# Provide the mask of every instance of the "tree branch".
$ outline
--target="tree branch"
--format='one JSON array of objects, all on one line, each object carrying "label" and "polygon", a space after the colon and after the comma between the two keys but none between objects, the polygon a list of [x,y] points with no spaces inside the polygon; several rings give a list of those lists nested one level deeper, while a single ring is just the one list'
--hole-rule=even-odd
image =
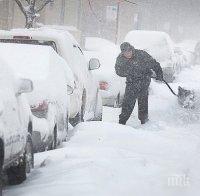
[{"label": "tree branch", "polygon": [[15,1],[24,15],[26,16],[26,12],[20,0],[15,0]]},{"label": "tree branch", "polygon": [[45,6],[51,2],[54,2],[51,0],[44,0],[46,1],[42,4],[44,5],[40,5],[42,6],[36,10],[36,14],[37,13],[44,9]]},{"label": "tree branch", "polygon": [[31,2],[29,0],[25,0],[27,3],[28,4]]},{"label": "tree branch", "polygon": [[31,3],[33,7],[35,7],[36,1],[37,0],[31,0]]}]

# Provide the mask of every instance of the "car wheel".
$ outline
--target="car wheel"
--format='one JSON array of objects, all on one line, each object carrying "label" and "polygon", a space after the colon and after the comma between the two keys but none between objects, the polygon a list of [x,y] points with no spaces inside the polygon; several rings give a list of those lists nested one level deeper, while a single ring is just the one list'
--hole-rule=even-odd
[{"label": "car wheel", "polygon": [[56,149],[57,145],[57,126],[54,127],[53,139],[48,149],[51,150],[52,150]]},{"label": "car wheel", "polygon": [[70,122],[73,127],[80,123],[80,122],[84,122],[85,109],[86,103],[86,92],[84,91],[82,96],[82,100],[81,111],[72,119],[70,119]]},{"label": "car wheel", "polygon": [[102,121],[102,115],[103,111],[102,98],[100,93],[98,89],[96,97],[96,102],[94,112],[94,119],[92,120],[97,121]]},{"label": "car wheel", "polygon": [[118,93],[117,97],[114,103],[114,108],[120,108],[120,93]]},{"label": "car wheel", "polygon": [[26,145],[26,149],[24,150],[26,150],[25,154],[26,168],[26,173],[30,173],[31,170],[34,166],[34,153],[32,140],[31,140],[29,137]]},{"label": "car wheel", "polygon": [[21,183],[25,180],[26,180],[26,172],[30,172],[30,171],[34,164],[33,151],[33,147],[31,137],[28,137],[26,146],[25,148],[25,152],[23,158],[20,160],[18,165],[16,166],[12,166],[7,170],[8,182],[11,185],[17,185]]},{"label": "car wheel", "polygon": [[86,92],[84,89],[82,97],[82,102],[80,114],[80,122],[84,122],[85,109],[86,105]]},{"label": "car wheel", "polygon": [[65,126],[66,134],[66,138],[64,140],[65,143],[68,139],[69,137],[69,114],[67,111],[66,122],[66,128]]}]

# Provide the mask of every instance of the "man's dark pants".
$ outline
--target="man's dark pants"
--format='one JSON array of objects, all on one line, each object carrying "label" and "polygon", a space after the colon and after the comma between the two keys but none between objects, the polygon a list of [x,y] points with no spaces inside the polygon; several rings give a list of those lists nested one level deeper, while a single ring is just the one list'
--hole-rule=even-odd
[{"label": "man's dark pants", "polygon": [[148,90],[150,82],[149,80],[144,86],[141,81],[138,81],[134,83],[127,83],[125,94],[122,106],[122,111],[119,117],[119,123],[125,125],[131,115],[135,105],[136,101],[137,99],[138,101],[138,117],[142,124],[144,122],[148,119]]}]

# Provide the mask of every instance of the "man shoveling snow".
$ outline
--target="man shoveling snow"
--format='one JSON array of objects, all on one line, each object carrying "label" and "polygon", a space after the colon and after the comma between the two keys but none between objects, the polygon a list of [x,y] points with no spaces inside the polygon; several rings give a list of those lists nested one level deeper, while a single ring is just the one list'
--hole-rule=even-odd
[{"label": "man shoveling snow", "polygon": [[117,58],[115,69],[118,76],[122,77],[126,77],[126,88],[123,102],[122,107],[122,111],[119,117],[119,123],[125,125],[129,118],[135,106],[136,100],[138,100],[138,117],[141,122],[141,124],[145,124],[148,120],[148,91],[151,80],[152,70],[156,73],[156,79],[162,82],[163,78],[163,72],[161,67],[159,63],[154,59],[146,52],[142,50],[137,50],[127,42],[125,42],[120,45],[121,52]]}]

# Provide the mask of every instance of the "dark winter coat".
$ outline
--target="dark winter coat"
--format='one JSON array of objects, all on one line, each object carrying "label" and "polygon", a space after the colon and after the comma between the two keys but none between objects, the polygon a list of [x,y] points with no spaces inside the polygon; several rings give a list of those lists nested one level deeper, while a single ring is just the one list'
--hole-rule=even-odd
[{"label": "dark winter coat", "polygon": [[134,84],[138,85],[142,88],[146,86],[147,87],[149,86],[151,79],[152,73],[153,75],[152,69],[156,74],[156,76],[158,80],[162,80],[163,76],[162,68],[161,67],[159,63],[154,59],[146,52],[142,50],[138,50],[133,48],[133,57],[130,59],[125,58],[121,53],[117,58],[115,67],[116,73],[118,76],[122,77],[126,77],[126,83],[129,84]]}]

